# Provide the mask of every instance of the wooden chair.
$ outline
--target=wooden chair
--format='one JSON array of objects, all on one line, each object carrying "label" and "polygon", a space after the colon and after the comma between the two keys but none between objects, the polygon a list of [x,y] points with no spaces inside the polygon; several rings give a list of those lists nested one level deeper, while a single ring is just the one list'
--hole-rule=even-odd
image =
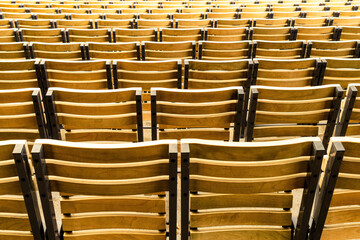
[{"label": "wooden chair", "polygon": [[248,27],[252,27],[253,21],[252,23],[252,19],[215,19],[214,22],[214,27],[219,28],[233,28]]},{"label": "wooden chair", "polygon": [[289,59],[285,60],[269,59],[254,59],[254,68],[252,80],[252,85],[274,86],[281,87],[294,87],[317,86],[322,80],[321,71],[325,67],[320,59],[310,58],[306,59]]},{"label": "wooden chair", "polygon": [[238,19],[238,13],[234,12],[225,13],[215,12],[208,12],[210,13],[206,13],[206,19],[213,19],[211,20],[220,19]]},{"label": "wooden chair", "polygon": [[40,7],[36,8],[27,8],[27,11],[32,13],[33,14],[43,13],[50,14],[55,14],[57,13],[57,9],[53,8],[45,8],[47,7],[43,8]]},{"label": "wooden chair", "polygon": [[144,14],[139,14],[138,17],[139,19],[150,20],[168,20],[172,18],[172,15],[169,13],[146,13]]},{"label": "wooden chair", "polygon": [[352,26],[359,27],[360,25],[360,17],[339,17],[337,18],[331,18],[330,20],[333,26],[339,26],[337,27],[348,26]]},{"label": "wooden chair", "polygon": [[34,20],[22,19],[19,19],[15,20],[15,26],[18,28],[24,28],[37,29],[41,29],[54,28],[54,22],[51,20]]},{"label": "wooden chair", "polygon": [[262,18],[270,18],[270,16],[271,16],[269,12],[244,12],[244,11],[239,13],[239,18],[241,19],[245,19]]},{"label": "wooden chair", "polygon": [[61,28],[66,29],[70,28],[83,29],[93,29],[94,27],[93,21],[91,20],[56,20],[55,23],[57,28]]},{"label": "wooden chair", "polygon": [[87,14],[88,10],[87,9],[71,8],[61,8],[60,11],[60,13],[64,13],[67,14],[67,19],[71,20],[71,14],[85,14],[83,15]]},{"label": "wooden chair", "polygon": [[319,17],[321,18],[294,18],[293,21],[293,26],[298,27],[320,27],[329,26],[331,25],[331,21],[329,18],[323,17]]},{"label": "wooden chair", "polygon": [[3,12],[2,14],[1,12],[2,19],[14,19],[12,20],[19,19],[33,19],[33,14],[31,13],[17,13],[7,12]]},{"label": "wooden chair", "polygon": [[66,34],[68,43],[73,42],[107,42],[111,43],[111,30],[109,29],[73,29],[71,28],[66,30]]},{"label": "wooden chair", "polygon": [[171,14],[178,13],[179,11],[179,9],[175,7],[170,6],[168,6],[172,8],[169,8],[165,5],[163,4],[166,2],[162,2],[162,8],[155,8],[149,9],[149,12],[153,14]]},{"label": "wooden chair", "polygon": [[48,134],[42,101],[42,96],[40,88],[20,88],[22,89],[0,90],[1,103],[0,104],[0,140],[25,139],[32,142],[39,138],[47,138]]},{"label": "wooden chair", "polygon": [[119,29],[115,28],[113,31],[113,41],[116,42],[133,42],[152,41],[157,41],[158,39],[158,31],[155,29]]},{"label": "wooden chair", "polygon": [[28,44],[23,42],[12,42],[8,43],[0,43],[0,59],[3,60],[15,60],[28,59],[30,58],[28,52]]},{"label": "wooden chair", "polygon": [[302,17],[307,18],[313,18],[326,17],[328,18],[337,16],[334,14],[337,12],[331,11],[305,11],[307,12],[302,12]]},{"label": "wooden chair", "polygon": [[112,89],[113,85],[111,75],[111,68],[110,61],[101,60],[93,61],[71,61],[49,60],[43,60],[35,65],[41,70],[42,80],[42,87],[46,94],[49,87],[60,87],[65,88],[93,90],[94,89]]},{"label": "wooden chair", "polygon": [[273,28],[286,27],[290,27],[292,23],[291,19],[289,18],[281,18],[277,19],[253,19],[253,26],[256,27],[266,28],[267,27]]},{"label": "wooden chair", "polygon": [[100,29],[106,28],[107,29],[111,29],[111,31],[116,28],[120,28],[129,29],[133,28],[134,24],[134,23],[133,19],[125,19],[121,20],[99,20],[95,21],[95,28]]},{"label": "wooden chair", "polygon": [[141,87],[145,91],[149,91],[153,87],[177,88],[181,88],[182,84],[182,66],[181,61],[175,60],[151,61],[133,61],[122,60],[118,61],[113,61],[113,69],[114,83],[115,89],[120,88],[137,87]]},{"label": "wooden chair", "polygon": [[47,112],[52,128],[51,130],[53,139],[72,141],[91,141],[102,142],[121,141],[130,142],[143,141],[143,124],[142,115],[141,88],[135,88],[111,90],[81,90],[57,88],[49,88],[46,95],[47,107]]},{"label": "wooden chair", "polygon": [[[239,141],[240,137],[241,120],[244,95],[243,87],[231,87],[225,88],[199,90],[181,90],[177,89],[151,88],[151,114],[152,140],[163,139],[173,139],[196,138],[214,140],[227,140]],[[233,128],[230,135],[230,128]]]},{"label": "wooden chair", "polygon": [[252,61],[243,59],[244,60],[218,61],[196,60],[185,60],[185,66],[184,89],[205,89],[227,87],[238,86],[242,86],[246,91],[249,86],[251,81],[251,75],[253,67]]},{"label": "wooden chair", "polygon": [[124,8],[126,9],[121,9],[121,13],[129,13],[136,14],[147,13],[149,12],[147,8]]},{"label": "wooden chair", "polygon": [[43,59],[66,60],[71,61],[82,60],[86,60],[85,55],[84,47],[82,44],[78,43],[65,43],[60,45],[56,43],[49,43],[31,42],[29,45],[30,58],[35,59]]},{"label": "wooden chair", "polygon": [[360,237],[358,219],[358,204],[360,199],[359,184],[358,180],[359,176],[358,166],[359,152],[358,154],[359,138],[340,137],[336,137],[331,139],[331,145],[329,149],[329,157],[325,163],[326,168],[323,173],[324,177],[316,192],[318,197],[315,203],[314,213],[309,239],[337,239],[341,240],[346,239],[357,239]]},{"label": "wooden chair", "polygon": [[268,28],[252,27],[254,28],[250,28],[250,40],[261,40],[278,41],[293,40],[293,29],[290,27],[272,28]]},{"label": "wooden chair", "polygon": [[117,59],[136,60],[140,60],[140,45],[138,42],[110,43],[91,43],[91,42],[85,44],[85,48],[87,59],[88,60],[96,60],[109,59],[113,60]]},{"label": "wooden chair", "polygon": [[36,88],[41,87],[40,82],[41,84],[41,75],[39,71],[35,67],[35,60],[4,60],[0,62],[0,89],[9,89],[32,88]]},{"label": "wooden chair", "polygon": [[360,41],[353,41],[349,40],[351,41],[330,41],[332,42],[326,41],[308,41],[307,53],[307,57],[321,57],[350,58],[358,58],[360,53],[359,45]]},{"label": "wooden chair", "polygon": [[360,133],[360,117],[358,116],[359,108],[359,102],[358,93],[359,83],[353,83],[348,85],[344,102],[342,106],[341,113],[338,119],[336,128],[334,136],[342,136],[359,137]]},{"label": "wooden chair", "polygon": [[14,28],[14,24],[13,20],[9,19],[0,19],[0,30],[3,29],[5,29]]},{"label": "wooden chair", "polygon": [[[166,226],[167,215],[169,220],[169,240],[176,240],[177,190],[177,146],[176,141],[170,141],[124,144],[105,144],[69,143],[61,141],[51,140],[42,141],[38,140],[32,150],[32,155],[35,162],[35,166],[40,193],[42,197],[42,203],[45,221],[51,239],[82,237],[94,239],[99,238],[106,240],[115,239],[145,238],[165,239],[167,235]],[[53,201],[51,196],[52,192],[60,192],[61,196],[60,200],[62,221],[61,231],[57,228]],[[150,195],[158,192],[167,192],[169,196],[169,207],[167,209],[165,197],[161,196]],[[68,153],[68,157],[64,157],[64,153]]]},{"label": "wooden chair", "polygon": [[[293,88],[258,86],[251,86],[250,91],[249,104],[249,108],[247,116],[247,125],[245,131],[245,141],[275,139],[293,137],[297,137],[322,136],[324,146],[327,146],[331,136],[333,135],[336,120],[339,112],[343,90],[337,83],[333,85],[311,87],[291,87]],[[322,122],[325,122],[325,130],[320,129]]]},{"label": "wooden chair", "polygon": [[272,16],[271,17],[270,19],[275,19],[292,18],[298,18],[302,17],[302,13],[299,11],[296,11],[292,12],[271,12],[268,14]]},{"label": "wooden chair", "polygon": [[338,37],[337,35],[338,40],[360,40],[360,27],[351,27],[343,26],[338,28]]},{"label": "wooden chair", "polygon": [[340,17],[360,17],[360,11],[339,11],[337,16]]},{"label": "wooden chair", "polygon": [[30,155],[26,141],[22,140],[11,140],[9,141],[0,141],[1,180],[1,194],[0,198],[1,208],[1,223],[0,238],[5,239],[22,239],[26,240],[37,239],[42,240],[46,239],[42,222],[36,191],[32,177],[33,173],[33,167],[30,160]]},{"label": "wooden chair", "polygon": [[168,28],[172,28],[173,26],[173,21],[171,20],[161,20],[163,19],[157,20],[156,20],[138,19],[136,20],[135,21],[135,25],[137,29],[151,29]]},{"label": "wooden chair", "polygon": [[[231,143],[215,141],[188,139],[181,140],[181,214],[181,232],[182,240],[195,239],[215,240],[221,238],[230,240],[241,239],[306,239],[314,196],[320,172],[321,163],[325,150],[319,138],[301,138],[285,141],[266,142],[256,143]],[[293,207],[293,195],[290,190],[303,189],[301,193],[300,214],[292,220],[292,208],[297,212],[297,207]],[[288,159],[294,159],[291,163]]]},{"label": "wooden chair", "polygon": [[251,54],[253,47],[252,41],[239,41],[229,42],[207,41],[199,41],[199,59],[202,60],[234,60],[247,58],[251,58]]},{"label": "wooden chair", "polygon": [[178,29],[164,28],[162,28],[160,32],[160,41],[163,42],[169,42],[190,41],[196,41],[204,40],[205,38],[205,33],[203,29],[201,28]]},{"label": "wooden chair", "polygon": [[60,28],[56,29],[24,29],[26,28],[18,30],[20,41],[25,42],[23,41],[30,42],[34,42],[55,43],[65,43],[66,41],[64,30]]},{"label": "wooden chair", "polygon": [[117,14],[118,12],[118,10],[116,9],[91,9],[91,13],[94,14]]},{"label": "wooden chair", "polygon": [[249,38],[249,32],[248,28],[242,27],[244,28],[207,28],[205,32],[205,39],[211,41],[224,41],[222,42],[229,41],[239,41],[248,40]]},{"label": "wooden chair", "polygon": [[259,58],[280,59],[295,59],[304,58],[307,45],[305,41],[267,41],[257,40],[253,42],[254,49],[252,53],[252,58]]},{"label": "wooden chair", "polygon": [[213,21],[209,19],[197,20],[182,19],[178,19],[177,21],[176,19],[174,23],[176,28],[188,28],[186,29],[193,28],[199,28],[212,27],[213,25]]},{"label": "wooden chair", "polygon": [[196,45],[194,41],[188,41],[184,42],[142,42],[142,60],[152,61],[165,60],[182,59],[180,60],[189,59],[195,59],[196,53]]},{"label": "wooden chair", "polygon": [[348,84],[359,83],[360,77],[359,72],[360,64],[360,60],[355,58],[354,59],[346,58],[340,59],[342,58],[327,58],[322,60],[324,65],[326,65],[326,69],[324,69],[323,78],[322,84],[339,84],[345,89],[347,88]]},{"label": "wooden chair", "polygon": [[126,20],[132,19],[136,19],[138,15],[130,13],[127,14],[123,13],[121,14],[105,14],[104,16],[106,21],[107,20],[121,20],[128,19]]},{"label": "wooden chair", "polygon": [[16,30],[12,29],[0,29],[0,42],[17,42],[19,38],[18,36],[18,32]]},{"label": "wooden chair", "polygon": [[67,16],[66,14],[37,14],[36,16],[38,20],[44,19],[51,20],[55,20],[60,19],[65,20]]},{"label": "wooden chair", "polygon": [[92,20],[101,19],[101,16],[103,16],[99,13],[95,13],[97,14],[70,14],[69,16],[71,21],[72,20],[81,20],[85,19],[88,20]]},{"label": "wooden chair", "polygon": [[335,41],[338,39],[337,28],[333,26],[330,26],[326,27],[295,27],[294,30],[294,40],[319,40],[326,41],[324,40],[331,41]]}]

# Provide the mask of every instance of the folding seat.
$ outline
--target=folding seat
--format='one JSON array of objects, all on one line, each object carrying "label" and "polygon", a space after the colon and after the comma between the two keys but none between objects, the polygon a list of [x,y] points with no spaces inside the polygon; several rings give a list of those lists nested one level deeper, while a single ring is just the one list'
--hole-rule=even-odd
[{"label": "folding seat", "polygon": [[337,239],[341,240],[346,239],[360,239],[359,228],[359,203],[360,199],[359,184],[359,170],[358,166],[359,158],[359,139],[347,137],[336,137],[331,140],[331,145],[329,148],[329,157],[325,163],[323,178],[316,192],[318,196],[315,205],[309,239]]},{"label": "folding seat", "polygon": [[52,8],[67,9],[71,9],[78,8],[78,5],[76,4],[72,4],[68,2],[66,4],[64,3],[60,3],[56,2],[58,3],[52,3],[51,6]]},{"label": "folding seat", "polygon": [[237,6],[232,5],[220,6],[222,5],[218,5],[210,10],[212,11],[210,12],[217,13],[233,13],[241,11],[239,10],[241,9]]},{"label": "folding seat", "polygon": [[115,28],[120,28],[129,29],[133,28],[134,24],[133,19],[125,19],[121,20],[96,20],[95,23],[95,28],[99,29],[103,29],[104,28],[113,30]]},{"label": "folding seat", "polygon": [[271,12],[269,15],[272,17],[269,19],[275,19],[292,18],[298,18],[302,17],[302,13],[299,11],[295,11],[293,12]]},{"label": "folding seat", "polygon": [[37,14],[36,16],[38,20],[43,19],[55,20],[56,19],[66,19],[66,14]]},{"label": "folding seat", "polygon": [[164,8],[166,6],[163,6],[163,8],[158,8],[149,9],[149,12],[153,14],[172,14],[180,12],[178,8]]},{"label": "folding seat", "polygon": [[57,13],[57,9],[53,8],[28,8],[27,11],[32,13],[33,14],[41,13],[50,14],[55,14]]},{"label": "folding seat", "polygon": [[191,138],[215,140],[226,140],[239,141],[240,135],[240,125],[244,94],[242,87],[223,88],[202,90],[183,90],[177,89],[155,88],[151,88],[151,111],[152,140],[163,139],[178,139]]},{"label": "folding seat", "polygon": [[31,42],[29,45],[29,50],[31,58],[36,59],[36,58],[41,59],[67,60],[71,61],[80,60],[86,60],[85,56],[84,47],[79,43],[66,43],[62,44],[54,43],[49,43]]},{"label": "folding seat", "polygon": [[39,29],[43,29],[54,28],[54,22],[51,20],[35,20],[21,19],[17,19],[19,20],[15,20],[15,26],[18,28],[22,28]]},{"label": "folding seat", "polygon": [[[19,89],[0,90],[1,101],[0,108],[1,112],[0,117],[0,140],[25,139],[32,142],[39,138],[47,138],[48,134],[43,106],[42,103],[42,96],[40,88],[23,88]],[[1,237],[1,230],[0,235]]]},{"label": "folding seat", "polygon": [[347,88],[348,84],[355,83],[360,83],[360,60],[355,58],[354,59],[346,58],[327,58],[322,60],[324,65],[326,65],[326,69],[324,69],[323,78],[322,84],[340,84],[343,88]]},{"label": "folding seat", "polygon": [[308,11],[306,12],[302,12],[303,16],[303,17],[310,18],[315,18],[326,17],[328,18],[337,16],[334,14],[337,12],[329,11]]},{"label": "folding seat", "polygon": [[130,13],[126,14],[105,14],[104,16],[106,20],[132,20],[137,18],[137,15],[135,14]]},{"label": "folding seat", "polygon": [[326,27],[295,27],[294,30],[294,40],[323,40],[332,41],[330,40],[336,41],[338,37],[337,36],[337,28],[333,26],[330,26]]},{"label": "folding seat", "polygon": [[51,5],[46,3],[33,3],[26,1],[23,5],[24,8],[31,8],[29,9],[33,8],[42,9],[51,8]]},{"label": "folding seat", "polygon": [[11,43],[0,43],[0,60],[17,60],[26,59],[30,58],[28,52],[28,47],[27,43],[21,42],[15,42]]},{"label": "folding seat", "polygon": [[5,239],[23,239],[29,240],[34,239],[45,240],[44,229],[41,218],[37,195],[32,176],[33,174],[32,170],[33,168],[30,159],[29,149],[25,140],[12,140],[8,141],[0,141],[1,181],[1,194],[0,198],[1,208],[0,210],[1,214],[1,223],[0,238]]},{"label": "folding seat", "polygon": [[332,85],[308,87],[279,87],[257,86],[251,86],[250,90],[249,105],[247,116],[247,123],[245,131],[245,141],[259,141],[298,137],[321,136],[324,146],[327,146],[331,136],[333,135],[336,120],[339,112],[343,90],[337,83]]},{"label": "folding seat", "polygon": [[172,15],[169,13],[146,13],[144,14],[139,14],[138,17],[139,19],[148,20],[168,20],[172,18]]},{"label": "folding seat", "polygon": [[139,4],[140,3],[134,4],[133,8],[134,7],[135,9],[139,9],[143,8],[146,9],[153,8],[157,8],[159,7],[159,3],[157,2],[152,2],[148,1],[145,3],[146,2],[142,2]]},{"label": "folding seat", "polygon": [[142,42],[142,60],[153,61],[161,60],[180,59],[184,60],[185,59],[195,59],[196,53],[196,45],[194,41],[188,41],[184,42]]},{"label": "folding seat", "polygon": [[[183,240],[194,239],[205,239],[209,240],[222,239],[306,239],[314,196],[320,172],[321,163],[325,150],[319,138],[302,138],[285,141],[266,142],[256,143],[231,143],[216,141],[188,139],[181,140],[181,214],[181,234]],[[292,204],[294,196],[291,191],[299,188],[301,201],[298,206]],[[300,210],[298,216],[291,214]]]},{"label": "folding seat", "polygon": [[70,28],[66,30],[67,40],[69,42],[112,42],[111,39],[111,30],[107,29],[74,29]]},{"label": "folding seat", "polygon": [[92,20],[56,20],[55,23],[57,28],[61,28],[66,29],[70,28],[83,29],[92,29],[94,28],[94,24]]},{"label": "folding seat", "polygon": [[200,20],[204,19],[204,13],[200,12],[202,13],[174,13],[173,15],[173,19],[176,20],[180,19],[191,20]]},{"label": "folding seat", "polygon": [[331,24],[331,22],[329,18],[319,17],[321,18],[294,18],[293,21],[293,26],[298,27],[317,27],[330,26]]},{"label": "folding seat", "polygon": [[62,140],[79,142],[84,141],[93,141],[102,142],[121,141],[130,142],[143,141],[142,105],[141,98],[142,91],[141,88],[134,88],[110,90],[81,90],[58,88],[49,88],[46,95],[48,117],[50,120],[52,138]]},{"label": "folding seat", "polygon": [[337,18],[331,18],[330,21],[331,21],[331,25],[336,26],[342,27],[343,26],[360,26],[360,17],[341,17]]},{"label": "folding seat", "polygon": [[239,12],[239,17],[240,19],[244,19],[261,18],[271,18],[268,16],[270,16],[269,12],[246,12],[242,11],[244,12]]},{"label": "folding seat", "polygon": [[21,7],[19,8],[14,7],[10,8],[3,8],[1,7],[0,9],[1,13],[26,13],[27,11],[27,9]]},{"label": "folding seat", "polygon": [[254,64],[253,79],[252,84],[255,85],[271,86],[286,87],[294,87],[315,86],[322,82],[322,78],[321,73],[324,67],[321,60],[313,58],[307,59],[289,59],[285,60],[271,59],[254,59]]},{"label": "folding seat", "polygon": [[360,27],[350,27],[344,26],[339,28],[338,29],[338,34],[337,38],[342,41],[345,40],[360,40]]},{"label": "folding seat", "polygon": [[165,42],[189,41],[197,41],[204,40],[205,38],[205,34],[203,30],[204,29],[199,28],[179,29],[163,28],[160,32],[160,41]]},{"label": "folding seat", "polygon": [[309,6],[304,5],[300,5],[300,7],[298,8],[300,8],[302,12],[314,11],[319,12],[325,11],[329,11],[329,7],[325,6],[317,6],[313,5]]},{"label": "folding seat", "polygon": [[[339,11],[337,16],[340,17],[360,17],[360,11]],[[336,17],[335,15],[334,17]]]},{"label": "folding seat", "polygon": [[112,60],[117,59],[136,60],[140,60],[140,44],[136,42],[129,42],[127,43],[86,43],[85,48],[87,54],[87,60],[106,59],[110,59]]},{"label": "folding seat", "polygon": [[105,5],[100,3],[101,4],[79,4],[79,8],[92,9],[101,9],[105,8]]},{"label": "folding seat", "polygon": [[343,6],[337,5],[330,5],[329,7],[330,9],[328,10],[333,11],[338,11],[336,12],[343,11],[357,11],[356,8],[358,6],[352,5],[341,5]]},{"label": "folding seat", "polygon": [[[169,240],[176,240],[177,190],[177,142],[171,140],[155,142],[124,144],[107,144],[71,143],[53,140],[42,141],[38,140],[32,150],[33,159],[38,162],[35,165],[40,193],[43,197],[42,202],[45,221],[51,240],[59,236],[65,240],[76,238],[101,239],[105,240],[138,238],[145,239],[166,239],[168,234]],[[60,198],[62,225],[59,230],[56,224],[54,205],[51,196],[52,192],[60,192]],[[158,192],[165,192],[169,197],[168,206],[165,196],[152,195]],[[40,168],[48,170],[40,172]],[[166,224],[168,218],[170,224]]]},{"label": "folding seat", "polygon": [[253,19],[253,26],[255,27],[259,27],[263,28],[268,27],[274,28],[279,27],[290,27],[292,23],[291,19],[289,18],[282,18],[280,19]]},{"label": "folding seat", "polygon": [[97,14],[71,14],[69,15],[71,20],[78,20],[83,19],[90,20],[101,19],[101,14],[99,13],[95,13]]},{"label": "folding seat", "polygon": [[56,42],[61,43],[61,42],[65,43],[66,41],[65,36],[64,29],[59,28],[57,29],[27,29],[23,28],[25,29],[20,29],[19,32],[20,41],[33,42],[49,42],[47,43]]},{"label": "folding seat", "polygon": [[77,89],[112,89],[113,85],[111,77],[111,68],[110,61],[101,60],[93,61],[77,61],[45,60],[41,60],[41,62],[37,63],[36,67],[41,70],[41,80],[43,87],[45,93],[49,87],[57,87]]},{"label": "folding seat", "polygon": [[88,10],[87,9],[71,8],[60,8],[59,11],[60,9],[60,13],[67,14],[87,14],[88,12]]},{"label": "folding seat", "polygon": [[94,14],[117,14],[118,12],[118,10],[116,9],[91,9],[91,13]]},{"label": "folding seat", "polygon": [[185,66],[184,89],[204,89],[217,88],[237,86],[242,86],[247,92],[247,88],[250,86],[251,80],[251,74],[253,69],[253,65],[251,60],[244,59],[242,60],[214,61],[200,60],[185,60]]},{"label": "folding seat", "polygon": [[252,53],[252,58],[259,58],[280,59],[295,59],[304,58],[307,45],[305,41],[269,41],[255,40],[254,43],[254,49]]},{"label": "folding seat", "polygon": [[0,8],[21,8],[22,6],[22,4],[11,3],[11,1],[7,2],[2,1],[0,4]]},{"label": "folding seat", "polygon": [[294,30],[290,27],[271,28],[265,27],[267,28],[254,27],[250,29],[250,40],[263,40],[276,41],[293,40],[292,34]]},{"label": "folding seat", "polygon": [[121,4],[120,2],[116,2],[116,4],[109,4],[107,5],[107,9],[127,9],[132,7],[132,4],[131,3],[127,3]]},{"label": "folding seat", "polygon": [[209,10],[208,5],[204,5],[202,6],[197,6],[199,7],[193,6],[188,6],[188,8],[181,8],[180,11],[182,13],[204,13],[209,12]]},{"label": "folding seat", "polygon": [[207,28],[205,34],[205,39],[211,41],[237,41],[248,40],[249,34],[249,32],[247,28],[243,27],[244,28]]},{"label": "folding seat", "polygon": [[161,19],[157,20],[150,20],[140,19],[136,19],[135,22],[136,28],[139,29],[151,29],[168,28],[172,28],[173,26],[173,21],[171,20],[165,20]]},{"label": "folding seat", "polygon": [[219,28],[231,28],[248,27],[252,27],[252,19],[236,19],[232,20],[228,19],[217,19],[215,20],[214,21],[214,27]]},{"label": "folding seat", "polygon": [[251,58],[251,53],[253,46],[251,41],[235,41],[231,42],[211,41],[199,41],[199,59],[202,60],[234,60],[238,59]]},{"label": "folding seat", "polygon": [[0,19],[0,29],[3,29],[14,28],[14,24],[13,20],[7,19]]},{"label": "folding seat", "polygon": [[126,9],[121,9],[121,13],[129,13],[136,14],[147,13],[149,12],[147,8],[124,8]]},{"label": "folding seat", "polygon": [[151,41],[157,41],[158,39],[158,33],[157,29],[117,29],[117,28],[113,30],[113,41],[116,42],[132,42]]},{"label": "folding seat", "polygon": [[136,87],[141,87],[145,91],[149,91],[153,87],[177,88],[181,88],[182,84],[182,66],[181,61],[177,60],[149,61],[136,61],[121,60],[113,62],[113,69],[114,85],[115,89],[120,88]]},{"label": "folding seat", "polygon": [[2,19],[33,19],[33,14],[29,13],[17,13],[3,12],[2,14],[1,12]]},{"label": "folding seat", "polygon": [[206,19],[214,19],[212,20],[219,19],[238,19],[238,14],[236,12],[224,13],[212,12],[208,12],[210,13],[206,13]]},{"label": "folding seat", "polygon": [[301,9],[300,7],[292,5],[293,6],[284,6],[281,4],[277,5],[274,6],[274,4],[271,8],[272,12],[291,12],[300,11]]},{"label": "folding seat", "polygon": [[360,51],[359,46],[360,48],[360,42],[358,41],[353,41],[348,41],[309,41],[308,44],[307,53],[307,57],[325,57],[346,58],[350,58],[359,57]]},{"label": "folding seat", "polygon": [[213,21],[208,19],[200,20],[196,20],[182,19],[178,19],[177,21],[176,19],[174,23],[176,28],[199,28],[212,27],[213,25]]},{"label": "folding seat", "polygon": [[[247,7],[242,6],[244,7],[241,7],[240,12],[245,12],[249,13],[256,12],[254,13],[260,12],[258,13],[263,12],[269,12],[270,10],[268,6],[258,7],[251,7],[245,6]],[[257,3],[256,5],[258,5]]]}]

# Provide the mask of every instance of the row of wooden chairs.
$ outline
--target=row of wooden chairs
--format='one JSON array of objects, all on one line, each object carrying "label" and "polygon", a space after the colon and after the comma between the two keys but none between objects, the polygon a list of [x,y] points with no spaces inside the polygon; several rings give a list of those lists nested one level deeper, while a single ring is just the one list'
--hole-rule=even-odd
[{"label": "row of wooden chairs", "polygon": [[[142,29],[126,29],[114,28],[112,31],[110,28],[96,29],[85,29],[69,28],[65,31],[63,28],[49,29],[0,29],[0,42],[6,43],[15,42],[37,42],[54,43],[77,42],[123,42],[162,41],[167,42],[208,40],[211,41],[231,41],[254,40],[280,41],[311,40],[327,41],[350,40],[360,40],[360,28],[352,27],[302,27],[262,28],[258,27],[250,28],[207,28],[207,20],[199,20],[195,21],[187,20],[181,22],[189,28],[162,28],[159,30],[146,27]],[[190,28],[192,23],[199,24]],[[150,24],[150,20],[143,20]]]},{"label": "row of wooden chairs", "polygon": [[[215,239],[220,237],[228,239],[251,239],[256,238],[287,239],[307,239],[309,231],[309,239],[355,239],[360,237],[359,233],[357,208],[351,205],[357,205],[359,200],[358,165],[360,141],[354,138],[332,138],[328,159],[324,156],[326,151],[319,138],[301,138],[296,140],[256,143],[231,143],[190,139],[181,141],[181,206],[177,207],[177,141],[171,140],[143,143],[105,145],[101,144],[73,143],[50,140],[36,140],[30,154],[26,141],[0,141],[1,171],[2,216],[0,236],[4,238],[43,239],[97,238],[106,239],[138,237],[136,238],[166,239],[167,233],[170,240],[176,240],[177,208],[181,214],[181,239]],[[52,192],[60,192],[61,216],[61,227],[58,229]],[[299,215],[292,216],[291,210],[298,209],[292,204],[293,196],[291,190],[302,189]],[[165,197],[152,194],[164,191],[169,197],[169,208],[165,203]],[[323,158],[326,162],[326,171],[320,173]],[[41,204],[35,195],[38,190],[40,194]],[[30,169],[35,169],[35,179],[31,177],[33,173]]]},{"label": "row of wooden chairs", "polygon": [[259,41],[236,41],[232,42],[210,41],[199,41],[198,53],[196,50],[196,44],[194,41],[174,42],[146,42],[110,43],[65,43],[60,45],[56,43],[25,42],[9,43],[0,43],[0,60],[42,59],[65,60],[73,61],[82,60],[141,60],[145,61],[152,60],[187,59],[214,60],[214,61],[258,58],[281,59],[294,59],[319,57],[352,58],[360,58],[360,46],[359,41],[339,41],[335,42],[323,41]]},{"label": "row of wooden chairs", "polygon": [[74,61],[48,60],[28,60],[0,61],[0,89],[33,88],[40,87],[44,93],[51,87],[57,87],[81,89],[112,89],[132,87],[142,87],[145,92],[152,87],[180,88],[189,89],[204,89],[235,86],[243,86],[246,90],[249,86],[254,85],[289,87],[298,87],[334,84],[340,84],[343,88],[347,88],[348,84],[359,82],[359,59],[333,58],[316,58],[281,60],[255,58],[254,60],[249,59],[226,61],[184,60],[184,74],[181,60],[142,61],[117,60],[112,62],[108,60]]},{"label": "row of wooden chairs", "polygon": [[[326,147],[331,136],[360,136],[360,117],[358,113],[357,92],[358,84],[349,85],[342,109],[339,117],[340,108],[343,91],[340,85],[333,84],[324,86],[287,88],[283,87],[250,86],[248,101],[242,87],[234,87],[198,90],[185,90],[161,88],[150,88],[151,94],[143,93],[141,88],[130,88],[111,90],[85,90],[58,88],[49,88],[43,101],[41,97],[41,90],[36,88],[7,90],[0,90],[0,94],[2,98],[1,115],[1,139],[26,139],[31,142],[38,138],[50,138],[75,142],[84,141],[110,142],[117,141],[129,142],[144,141],[143,131],[144,127],[143,119],[150,113],[152,140],[193,138],[228,141],[239,141],[243,129],[245,141],[260,141],[309,136],[318,136],[322,138],[323,143]],[[151,104],[145,103],[150,100]]]}]

